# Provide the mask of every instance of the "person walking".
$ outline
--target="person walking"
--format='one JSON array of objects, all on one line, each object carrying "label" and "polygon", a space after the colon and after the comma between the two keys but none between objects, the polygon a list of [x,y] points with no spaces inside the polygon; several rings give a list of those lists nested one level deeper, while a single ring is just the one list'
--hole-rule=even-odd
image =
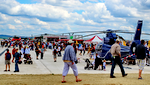
[{"label": "person walking", "polygon": [[14,58],[15,60],[15,71],[13,72],[19,72],[18,62],[20,61],[20,53],[18,53],[18,49],[16,49],[16,52],[14,57],[13,58],[12,62],[14,62]]},{"label": "person walking", "polygon": [[78,72],[77,67],[75,63],[76,59],[77,60],[73,46],[73,42],[74,41],[70,40],[68,42],[69,46],[68,44],[65,50],[63,58],[64,64],[64,66],[62,76],[62,83],[66,83],[65,78],[65,77],[68,73],[69,69],[69,67],[71,67],[74,73],[74,75],[76,78],[76,82],[78,82],[82,81],[82,80],[78,78]]},{"label": "person walking", "polygon": [[118,39],[116,39],[116,42],[111,46],[110,53],[111,53],[113,57],[112,58],[112,65],[111,69],[110,78],[117,78],[112,74],[114,74],[114,70],[117,62],[117,64],[118,64],[120,68],[122,73],[122,77],[124,77],[128,75],[126,74],[125,73],[121,60],[121,55],[120,51],[121,49],[120,44],[119,46],[120,40]]},{"label": "person walking", "polygon": [[58,56],[62,56],[61,53],[61,48],[59,44],[58,49]]},{"label": "person walking", "polygon": [[4,70],[6,73],[7,69],[7,65],[9,69],[8,71],[10,71],[10,65],[11,53],[10,54],[9,49],[7,49],[7,52],[5,54],[5,58],[6,70]]},{"label": "person walking", "polygon": [[35,50],[36,56],[37,61],[38,60],[38,56],[41,51],[39,50],[39,46],[36,46]]},{"label": "person walking", "polygon": [[41,59],[43,59],[44,52],[47,50],[43,47],[41,49]]},{"label": "person walking", "polygon": [[58,49],[57,51],[56,46],[54,46],[53,52],[54,58],[54,62],[56,62],[57,58]]},{"label": "person walking", "polygon": [[145,45],[145,41],[143,40],[141,40],[141,44],[136,47],[135,51],[135,55],[137,58],[137,64],[139,67],[139,75],[138,79],[142,79],[141,75],[144,68],[146,55],[146,47],[143,45]]},{"label": "person walking", "polygon": [[83,45],[83,57],[84,55],[86,50],[85,46],[85,42]]}]

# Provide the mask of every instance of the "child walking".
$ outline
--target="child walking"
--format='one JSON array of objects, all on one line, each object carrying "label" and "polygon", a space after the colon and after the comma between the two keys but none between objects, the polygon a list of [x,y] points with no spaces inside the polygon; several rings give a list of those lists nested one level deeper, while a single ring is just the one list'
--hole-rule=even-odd
[{"label": "child walking", "polygon": [[103,66],[105,72],[106,70],[106,60],[103,60]]}]

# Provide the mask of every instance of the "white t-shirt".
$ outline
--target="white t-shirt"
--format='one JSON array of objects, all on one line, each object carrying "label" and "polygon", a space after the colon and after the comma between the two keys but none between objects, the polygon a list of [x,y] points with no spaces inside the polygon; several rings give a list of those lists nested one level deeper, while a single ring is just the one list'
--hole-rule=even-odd
[{"label": "white t-shirt", "polygon": [[103,62],[103,66],[106,66],[106,62]]},{"label": "white t-shirt", "polygon": [[62,50],[60,49],[62,48],[58,47],[58,51]]}]

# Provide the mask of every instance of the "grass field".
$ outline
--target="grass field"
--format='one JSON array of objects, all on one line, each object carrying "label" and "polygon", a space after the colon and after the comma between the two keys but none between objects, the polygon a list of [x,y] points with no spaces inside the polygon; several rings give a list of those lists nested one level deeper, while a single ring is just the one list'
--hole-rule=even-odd
[{"label": "grass field", "polygon": [[70,74],[66,76],[66,79],[67,83],[61,83],[62,77],[62,75],[61,74],[51,75],[53,74],[37,75],[16,75],[12,74],[14,75],[0,75],[0,85],[150,85],[150,74],[142,74],[143,80],[138,80],[138,74],[128,74],[128,76],[124,77],[121,76],[121,74],[115,74],[116,78],[108,78],[110,77],[109,74],[80,74],[79,77],[80,78],[82,79],[82,82],[75,82],[75,78],[73,74]]}]

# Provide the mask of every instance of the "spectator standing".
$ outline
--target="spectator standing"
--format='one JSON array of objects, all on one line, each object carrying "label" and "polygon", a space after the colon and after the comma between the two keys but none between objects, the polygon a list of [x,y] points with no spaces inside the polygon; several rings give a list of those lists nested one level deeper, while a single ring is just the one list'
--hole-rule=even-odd
[{"label": "spectator standing", "polygon": [[15,55],[16,50],[14,46],[12,52],[13,58]]},{"label": "spectator standing", "polygon": [[28,56],[30,54],[30,50],[29,46],[26,46],[25,51],[25,58],[27,58],[27,54]]},{"label": "spectator standing", "polygon": [[80,52],[79,55],[82,56],[82,51],[83,49],[82,44],[79,44],[79,48]]},{"label": "spectator standing", "polygon": [[91,48],[89,44],[88,47],[88,53],[87,53],[88,55],[91,51]]},{"label": "spectator standing", "polygon": [[44,52],[47,50],[43,47],[41,49],[41,59],[43,59]]},{"label": "spectator standing", "polygon": [[68,45],[65,50],[63,58],[64,63],[64,67],[62,75],[62,83],[66,83],[65,78],[65,77],[68,73],[69,69],[69,67],[71,67],[73,71],[76,78],[76,82],[78,82],[82,81],[82,80],[78,78],[78,72],[77,67],[75,63],[76,59],[77,60],[73,46],[73,42],[74,41],[70,40],[68,41]]},{"label": "spectator standing", "polygon": [[85,49],[85,44],[83,44],[83,56],[84,56],[86,48]]},{"label": "spectator standing", "polygon": [[143,45],[145,45],[145,41],[143,40],[141,40],[141,44],[137,46],[135,50],[135,54],[137,58],[137,64],[139,67],[139,75],[138,79],[142,79],[142,76],[141,75],[144,68],[146,55],[146,47]]},{"label": "spectator standing", "polygon": [[101,69],[103,70],[102,61],[100,58],[100,57],[97,52],[96,55],[94,57],[95,61],[95,65],[94,70],[96,70],[99,66],[100,64],[102,67]]},{"label": "spectator standing", "polygon": [[59,44],[58,49],[58,56],[61,56],[61,48]]},{"label": "spectator standing", "polygon": [[121,49],[120,44],[119,46],[120,40],[118,39],[116,39],[116,43],[114,43],[111,47],[110,51],[113,57],[112,60],[112,65],[111,69],[110,78],[117,78],[112,74],[114,74],[114,70],[117,62],[117,64],[118,64],[121,70],[123,78],[124,77],[128,75],[124,73],[126,72],[124,71],[121,59],[121,55],[120,51]]},{"label": "spectator standing", "polygon": [[14,57],[13,58],[12,62],[14,62],[14,58],[15,60],[15,71],[13,72],[19,72],[18,62],[20,61],[20,53],[18,53],[18,49],[16,49],[16,52]]},{"label": "spectator standing", "polygon": [[36,58],[38,61],[38,56],[40,52],[39,47],[37,45],[35,49],[36,54]]},{"label": "spectator standing", "polygon": [[10,54],[9,49],[7,49],[7,52],[5,54],[5,61],[6,69],[3,71],[7,71],[7,65],[9,69],[8,71],[10,71],[10,65],[11,53]]},{"label": "spectator standing", "polygon": [[76,55],[77,53],[78,48],[75,42],[73,45],[73,46],[75,53]]},{"label": "spectator standing", "polygon": [[55,45],[53,51],[54,58],[54,62],[56,62],[57,58],[57,56],[56,55],[58,51],[57,50]]}]

